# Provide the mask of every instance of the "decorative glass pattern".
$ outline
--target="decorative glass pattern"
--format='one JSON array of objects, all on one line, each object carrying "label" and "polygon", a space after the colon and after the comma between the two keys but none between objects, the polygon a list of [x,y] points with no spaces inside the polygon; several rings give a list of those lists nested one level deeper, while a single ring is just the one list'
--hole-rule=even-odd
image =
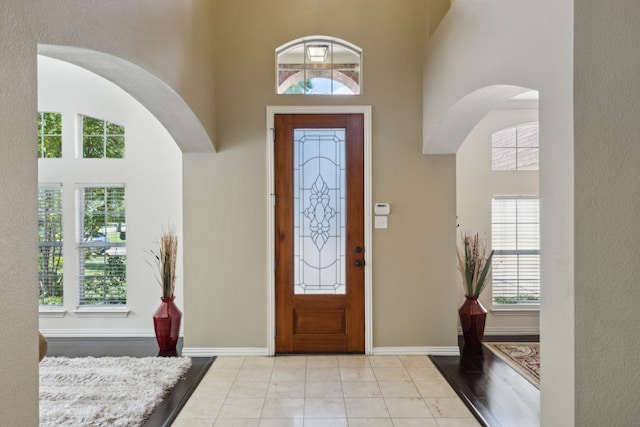
[{"label": "decorative glass pattern", "polygon": [[345,294],[346,222],[345,210],[346,190],[345,167],[345,129],[294,129],[294,136],[294,277],[294,294]]}]

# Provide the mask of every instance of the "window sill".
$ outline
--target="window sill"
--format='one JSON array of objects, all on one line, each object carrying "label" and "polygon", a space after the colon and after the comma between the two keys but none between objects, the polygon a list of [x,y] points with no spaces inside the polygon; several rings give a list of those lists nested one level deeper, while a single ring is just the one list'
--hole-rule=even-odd
[{"label": "window sill", "polygon": [[67,311],[64,307],[58,306],[39,306],[39,317],[46,318],[63,318]]},{"label": "window sill", "polygon": [[534,306],[530,306],[519,306],[505,307],[505,308],[493,306],[490,310],[493,315],[539,315],[540,310],[539,305]]},{"label": "window sill", "polygon": [[97,307],[79,307],[74,310],[75,315],[80,318],[123,318],[127,317],[130,311],[127,307],[106,307],[101,306]]}]

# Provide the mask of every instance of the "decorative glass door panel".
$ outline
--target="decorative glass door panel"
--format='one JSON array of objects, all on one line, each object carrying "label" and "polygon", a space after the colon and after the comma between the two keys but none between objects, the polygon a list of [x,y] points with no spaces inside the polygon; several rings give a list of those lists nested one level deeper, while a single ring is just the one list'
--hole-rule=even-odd
[{"label": "decorative glass door panel", "polygon": [[345,129],[294,129],[293,148],[294,240],[294,294],[344,294],[346,281],[345,258],[346,247],[345,230],[346,225],[345,208],[346,191],[345,184]]}]

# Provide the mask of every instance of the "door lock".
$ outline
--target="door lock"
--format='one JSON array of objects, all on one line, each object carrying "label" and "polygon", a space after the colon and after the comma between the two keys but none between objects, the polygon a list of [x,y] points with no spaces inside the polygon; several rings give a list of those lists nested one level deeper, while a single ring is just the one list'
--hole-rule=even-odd
[{"label": "door lock", "polygon": [[365,262],[364,260],[355,260],[354,266],[355,265],[356,267],[360,267],[364,266]]}]

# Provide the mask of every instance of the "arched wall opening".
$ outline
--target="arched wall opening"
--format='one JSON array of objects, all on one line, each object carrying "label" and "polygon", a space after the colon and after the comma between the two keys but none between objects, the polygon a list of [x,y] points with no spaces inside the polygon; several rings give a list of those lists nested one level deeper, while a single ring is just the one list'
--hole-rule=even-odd
[{"label": "arched wall opening", "polygon": [[425,134],[425,140],[423,150],[424,154],[434,154],[455,153],[468,135],[478,122],[491,111],[516,96],[531,90],[525,87],[503,84],[505,85],[491,85],[477,89],[463,96],[453,104],[435,127]]},{"label": "arched wall opening", "polygon": [[[162,122],[150,108],[172,110],[162,100],[178,96],[168,86],[146,72],[138,70],[138,78],[147,78],[147,89],[135,94],[128,93],[123,87],[134,86],[140,89],[136,81],[130,81],[122,74],[137,67],[128,63],[118,68],[116,83],[79,65],[86,50],[70,50],[78,56],[73,63],[46,55],[38,55],[38,111],[60,112],[62,119],[62,156],[58,158],[43,158],[38,161],[38,184],[55,184],[61,186],[63,211],[64,297],[61,305],[40,306],[40,329],[47,336],[154,336],[151,317],[159,302],[160,290],[153,270],[149,264],[150,250],[156,250],[160,233],[170,227],[175,229],[180,239],[176,293],[178,304],[183,299],[182,236],[183,187],[182,182],[182,152],[214,152],[209,139],[191,137],[205,132],[199,122],[185,127],[177,118],[193,115],[181,99],[169,101],[177,110]],[[79,185],[124,185],[126,212],[126,274],[127,300],[124,306],[111,311],[89,306],[79,307],[77,273],[79,263],[76,230],[79,213],[75,194]],[[125,130],[125,156],[121,159],[84,159],[81,148],[82,119],[85,115],[123,126]],[[164,93],[145,98],[152,86]],[[105,59],[100,53],[92,52],[89,57]],[[147,100],[146,106],[139,98]]]},{"label": "arched wall opening", "polygon": [[[470,122],[460,121],[462,137],[450,141],[443,138],[454,134],[451,128],[457,124],[449,119],[462,116],[454,110],[465,106],[458,101],[479,89],[492,87],[505,82],[538,90],[541,95],[539,112],[541,141],[539,182],[541,199],[541,275],[543,304],[540,311],[541,347],[545,355],[541,361],[541,421],[544,426],[560,419],[567,425],[573,424],[575,408],[575,391],[574,250],[574,191],[573,84],[574,78],[573,53],[573,4],[546,0],[528,4],[529,7],[513,7],[509,1],[491,1],[455,0],[429,41],[423,74],[423,150],[425,154],[454,153],[470,130],[485,113],[475,111],[476,118]],[[544,29],[538,24],[545,21]]]},{"label": "arched wall opening", "polygon": [[[474,123],[470,123],[471,129],[464,137],[456,151],[456,214],[460,232],[477,232],[486,238],[490,246],[496,249],[492,241],[493,199],[539,199],[539,170],[492,170],[492,135],[497,132],[529,123],[539,122],[537,91],[528,91],[499,103],[501,95],[490,101],[485,99],[484,104],[471,107],[480,113],[486,108],[490,108]],[[539,314],[539,305],[519,303],[501,304],[493,302],[493,279],[479,298],[488,311],[485,335],[540,335]],[[508,281],[509,285],[528,290],[525,284],[526,280],[535,281],[535,266],[531,266],[530,276],[518,272],[517,277],[523,281]],[[462,305],[464,298],[463,287],[459,287],[457,294],[458,306]],[[514,270],[509,269],[510,280],[514,278]],[[499,262],[495,256],[494,267],[499,266]],[[499,104],[492,105],[497,100]],[[503,286],[508,282],[501,282]]]},{"label": "arched wall opening", "polygon": [[139,66],[121,58],[108,54],[89,49],[67,46],[38,44],[38,54],[57,59],[76,65],[100,76],[122,88],[151,112],[166,129],[176,142],[183,153],[196,152],[209,153],[214,151],[214,145],[204,128],[194,113],[177,92],[159,78]]}]

